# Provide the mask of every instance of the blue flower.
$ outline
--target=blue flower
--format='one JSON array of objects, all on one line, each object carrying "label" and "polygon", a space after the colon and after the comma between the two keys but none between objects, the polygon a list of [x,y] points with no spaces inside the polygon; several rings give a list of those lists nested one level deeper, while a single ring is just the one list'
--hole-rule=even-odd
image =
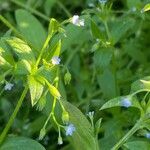
[{"label": "blue flower", "polygon": [[72,124],[68,124],[70,125],[66,126],[65,130],[66,132],[66,136],[71,136],[75,130],[76,130],[74,125]]},{"label": "blue flower", "polygon": [[150,139],[150,132],[148,133],[146,133],[145,136],[146,138]]},{"label": "blue flower", "polygon": [[52,64],[55,65],[59,65],[61,60],[58,56],[53,56],[52,59]]},{"label": "blue flower", "polygon": [[121,105],[127,108],[131,106],[132,105],[132,101],[131,103],[130,99],[126,98],[121,101]]},{"label": "blue flower", "polygon": [[98,3],[104,4],[108,1],[106,0],[97,0],[100,2]]},{"label": "blue flower", "polygon": [[9,90],[9,91],[13,88],[14,84],[10,83],[7,82],[4,88],[5,90]]}]

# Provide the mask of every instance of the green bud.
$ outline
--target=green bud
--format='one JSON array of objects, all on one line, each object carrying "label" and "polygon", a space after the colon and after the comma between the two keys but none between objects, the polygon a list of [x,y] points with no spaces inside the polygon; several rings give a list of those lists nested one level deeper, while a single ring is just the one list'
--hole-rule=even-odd
[{"label": "green bud", "polygon": [[69,71],[68,70],[64,77],[64,81],[66,85],[70,83],[71,79],[71,75]]},{"label": "green bud", "polygon": [[66,124],[68,124],[69,120],[69,113],[67,111],[63,110],[62,115],[62,121]]},{"label": "green bud", "polygon": [[42,140],[46,134],[46,129],[44,128],[42,128],[40,132],[39,139],[40,140]]},{"label": "green bud", "polygon": [[59,136],[58,139],[58,145],[64,144],[63,143],[63,141],[61,136]]}]

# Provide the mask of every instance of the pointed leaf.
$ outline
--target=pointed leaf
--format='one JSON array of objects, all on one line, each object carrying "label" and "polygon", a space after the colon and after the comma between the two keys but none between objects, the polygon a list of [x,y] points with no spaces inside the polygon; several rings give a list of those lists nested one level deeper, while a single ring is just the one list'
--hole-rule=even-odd
[{"label": "pointed leaf", "polygon": [[125,96],[123,96],[112,99],[107,102],[102,106],[100,110],[106,109],[114,107],[121,106],[126,107],[124,102],[124,100],[130,101],[131,102],[131,106],[126,105],[128,106],[127,107],[135,107],[141,110],[141,107],[137,99],[133,97],[132,97],[129,95]]},{"label": "pointed leaf", "polygon": [[43,27],[39,21],[31,14],[27,11],[22,9],[20,9],[16,11],[15,14],[16,19],[18,27],[20,31],[27,41],[29,43],[38,50],[40,50],[42,47],[46,38],[46,33]]},{"label": "pointed leaf", "polygon": [[34,140],[28,138],[22,137],[9,137],[11,138],[7,138],[3,145],[1,146],[0,150],[45,150],[45,149],[41,144]]},{"label": "pointed leaf", "polygon": [[44,85],[40,82],[37,80],[38,79],[31,75],[29,76],[28,77],[28,82],[30,91],[31,99],[31,103],[33,107],[36,103],[37,103],[41,96],[43,92]]},{"label": "pointed leaf", "polygon": [[77,108],[71,104],[65,101],[62,101],[64,106],[66,110],[69,114],[70,122],[75,125],[76,130],[71,137],[69,137],[74,148],[78,150],[82,149],[83,150],[95,150],[97,146],[96,143],[93,131],[92,132],[92,128],[91,125],[87,119],[78,108]]}]

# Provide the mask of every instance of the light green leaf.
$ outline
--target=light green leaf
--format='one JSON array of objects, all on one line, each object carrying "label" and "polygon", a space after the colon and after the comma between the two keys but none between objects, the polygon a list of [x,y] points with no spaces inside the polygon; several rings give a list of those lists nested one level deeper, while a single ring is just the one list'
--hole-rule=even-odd
[{"label": "light green leaf", "polygon": [[22,60],[16,63],[15,72],[16,75],[26,75],[30,73],[31,73],[31,66],[28,61],[27,61],[23,59]]},{"label": "light green leaf", "polygon": [[131,89],[131,93],[132,93],[136,92],[140,90],[141,91],[150,91],[150,76],[146,76],[148,77],[144,77],[143,79],[138,80],[133,83],[132,82]]},{"label": "light green leaf", "polygon": [[90,123],[89,122],[79,109],[74,106],[71,104],[65,101],[62,101],[64,106],[66,110],[69,114],[70,122],[75,125],[76,130],[71,137],[69,137],[70,140],[75,150],[95,150],[97,145],[96,146],[95,136],[94,138],[94,133],[92,132],[92,128]]},{"label": "light green leaf", "polygon": [[131,141],[133,142],[128,142],[124,144],[125,147],[130,150],[149,150],[150,148],[150,143],[145,141]]},{"label": "light green leaf", "polygon": [[150,10],[150,3],[146,4],[142,10],[141,11],[141,12],[145,12]]},{"label": "light green leaf", "polygon": [[35,58],[33,53],[31,49],[28,45],[27,43],[20,39],[16,37],[11,37],[13,38],[10,38],[6,40],[7,42],[18,56],[20,60],[21,59],[24,59],[31,63],[34,63],[35,62]]},{"label": "light green leaf", "polygon": [[42,82],[39,82],[39,80],[42,80],[36,76],[37,77],[30,75],[28,77],[28,81],[29,87],[31,98],[31,103],[33,107],[36,103],[37,103],[41,96],[42,95],[44,86]]},{"label": "light green leaf", "polygon": [[15,14],[16,19],[18,27],[20,31],[27,41],[29,43],[38,50],[40,50],[42,47],[46,38],[46,33],[43,27],[39,21],[31,14],[27,11],[22,9],[20,9],[16,11]]},{"label": "light green leaf", "polygon": [[12,52],[11,53],[10,49],[6,43],[5,39],[6,38],[0,40],[0,56],[4,58],[6,62],[7,61],[10,65],[14,66],[15,63]]},{"label": "light green leaf", "polygon": [[58,31],[60,25],[59,24],[56,19],[52,18],[51,19],[49,24],[48,33],[48,34],[52,36],[54,33]]},{"label": "light green leaf", "polygon": [[106,109],[119,106],[124,106],[123,100],[127,100],[131,101],[131,106],[129,107],[135,107],[141,110],[141,107],[138,101],[135,97],[132,97],[129,95],[125,96],[123,96],[112,99],[107,102],[102,106],[100,110]]},{"label": "light green leaf", "polygon": [[7,138],[5,142],[1,147],[0,150],[45,150],[45,149],[41,144],[34,140],[28,138],[22,137],[9,137],[11,138]]}]

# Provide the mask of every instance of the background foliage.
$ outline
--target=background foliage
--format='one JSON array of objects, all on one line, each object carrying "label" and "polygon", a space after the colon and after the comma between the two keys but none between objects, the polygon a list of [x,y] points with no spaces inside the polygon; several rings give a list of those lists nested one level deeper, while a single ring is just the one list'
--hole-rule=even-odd
[{"label": "background foliage", "polygon": [[[50,42],[48,49],[53,50],[49,55],[46,51],[43,57],[51,59],[54,54],[60,53],[62,68],[60,65],[60,79],[58,88],[63,98],[62,102],[70,117],[70,121],[75,125],[76,131],[71,137],[67,137],[63,134],[63,145],[57,145],[58,132],[54,120],[48,123],[45,137],[41,140],[38,139],[40,131],[52,107],[52,96],[47,94],[46,101],[46,105],[42,111],[37,111],[37,106],[31,107],[38,102],[35,97],[41,92],[41,88],[34,79],[30,79],[29,85],[37,85],[31,88],[37,91],[32,96],[32,106],[29,93],[28,93],[18,114],[6,140],[0,149],[5,150],[13,149],[17,150],[15,144],[21,150],[28,145],[28,149],[45,150],[43,149],[52,150],[58,149],[65,150],[77,149],[76,150],[94,150],[98,144],[101,150],[110,150],[136,123],[138,119],[145,115],[149,115],[149,109],[150,105],[149,98],[150,82],[149,84],[150,64],[150,40],[150,12],[143,10],[144,6],[150,2],[149,0],[116,0],[108,1],[104,6],[95,0],[74,0],[72,1],[60,0],[0,0],[0,14],[8,20],[11,24],[4,22],[0,22],[0,53],[4,48],[5,51],[2,56],[7,60],[0,59],[1,67],[0,72],[1,88],[0,109],[0,130],[2,131],[10,117],[22,92],[25,81],[21,79],[31,71],[30,65],[32,66],[40,52],[50,30],[48,30],[49,22],[49,18],[54,18],[60,23],[76,14],[80,15],[85,21],[85,26],[81,28],[70,23],[61,26],[65,31],[65,36],[63,31],[55,35]],[[121,145],[123,150],[149,150],[150,144],[149,139],[145,137],[150,130],[149,122],[142,121],[143,124],[140,124],[130,138]],[[49,82],[53,81],[56,75],[56,68],[47,73],[45,70],[40,72]],[[61,123],[61,105],[57,103],[55,112],[57,120]],[[127,108],[123,107],[122,99],[131,97],[132,107]],[[71,74],[71,81],[69,85],[65,85],[64,77],[66,72],[66,67]],[[14,86],[11,91],[4,91],[5,80],[13,82]],[[91,124],[90,119],[87,115],[90,111],[94,111],[94,121],[95,127]],[[11,66],[17,66],[13,73],[13,79],[9,73],[5,75]],[[9,51],[10,47],[14,48],[14,56],[10,55]],[[21,59],[16,63],[16,57],[15,52]],[[3,43],[6,38],[8,44]],[[18,37],[23,41],[13,38]]]}]

